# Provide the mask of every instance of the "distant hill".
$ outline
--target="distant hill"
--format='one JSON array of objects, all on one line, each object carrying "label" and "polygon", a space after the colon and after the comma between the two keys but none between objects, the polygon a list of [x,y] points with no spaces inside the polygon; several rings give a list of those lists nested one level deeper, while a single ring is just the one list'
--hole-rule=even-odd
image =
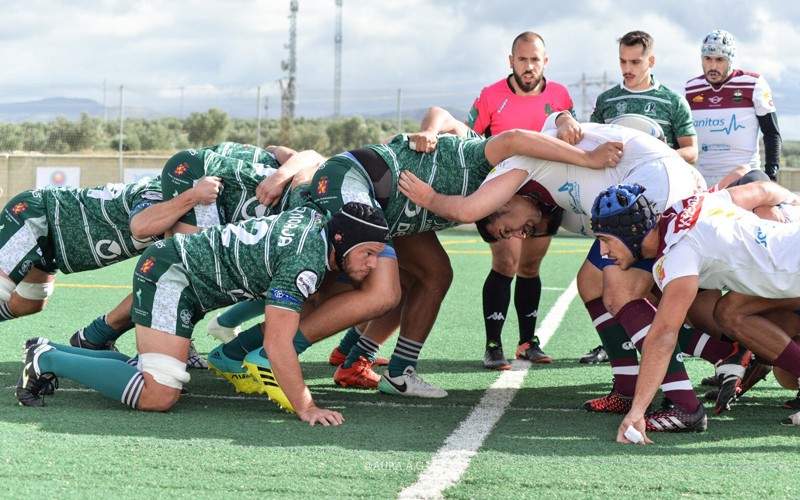
[{"label": "distant hill", "polygon": [[[90,99],[76,98],[53,97],[39,100],[14,103],[0,103],[0,122],[17,123],[26,121],[35,122],[49,122],[60,116],[72,121],[80,119],[81,114],[85,113],[92,117],[114,119],[118,118],[118,107],[108,107],[104,109],[102,104]],[[146,108],[125,106],[126,116],[133,118],[157,118],[165,115]]]},{"label": "distant hill", "polygon": [[[72,121],[79,120],[82,113],[86,113],[89,117],[105,118],[115,121],[119,116],[119,106],[109,106],[104,108],[103,104],[91,99],[79,98],[54,97],[31,101],[12,103],[0,103],[0,122],[10,123],[31,122],[49,122],[60,116]],[[149,107],[125,105],[125,114],[127,118],[157,119],[167,116],[178,116],[182,113],[172,109],[154,109]],[[248,105],[244,106],[240,109],[231,109],[217,102],[208,102],[208,108],[198,111],[205,111],[210,108],[224,109],[231,117],[242,118],[253,118],[252,106]],[[398,116],[396,111],[391,111],[361,114],[365,118],[394,120]],[[419,121],[425,113],[425,108],[418,109],[403,109],[402,118]],[[451,109],[447,109],[459,120],[463,119],[466,115],[466,111]],[[185,115],[198,110],[186,110]]]}]

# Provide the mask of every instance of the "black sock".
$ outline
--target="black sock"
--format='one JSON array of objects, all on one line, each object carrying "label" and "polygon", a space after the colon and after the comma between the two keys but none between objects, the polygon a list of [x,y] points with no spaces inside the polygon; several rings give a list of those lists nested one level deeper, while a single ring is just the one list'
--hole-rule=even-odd
[{"label": "black sock", "polygon": [[507,277],[491,269],[485,281],[483,289],[483,314],[485,326],[487,349],[490,343],[498,346],[502,345],[501,337],[511,297],[511,283],[514,277]]},{"label": "black sock", "polygon": [[517,276],[516,280],[514,301],[519,323],[519,343],[520,345],[526,342],[533,342],[535,336],[535,332],[542,287],[541,281],[540,277],[528,278],[522,278]]}]

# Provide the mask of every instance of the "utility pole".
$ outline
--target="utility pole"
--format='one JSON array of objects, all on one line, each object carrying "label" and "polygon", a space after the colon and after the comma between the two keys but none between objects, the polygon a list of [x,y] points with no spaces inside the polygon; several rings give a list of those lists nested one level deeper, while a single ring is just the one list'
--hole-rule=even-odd
[{"label": "utility pole", "polygon": [[575,83],[567,85],[570,87],[577,87],[580,89],[581,101],[581,112],[578,117],[578,121],[588,121],[591,113],[591,107],[594,102],[589,102],[588,89],[590,87],[600,87],[601,92],[608,88],[608,82],[607,73],[604,71],[602,78],[587,78],[585,73],[582,73],[581,80]]},{"label": "utility pole", "polygon": [[298,0],[290,0],[290,21],[289,44],[284,46],[289,49],[289,58],[281,63],[282,70],[288,71],[288,77],[285,84],[283,79],[279,81],[282,99],[281,106],[281,145],[289,145],[289,130],[291,121],[294,117],[294,113],[296,101],[296,84],[295,80],[296,70],[296,23],[298,8]]},{"label": "utility pole", "polygon": [[343,0],[336,0],[336,16],[335,39],[335,56],[334,91],[334,117],[340,117],[341,86],[341,63],[342,41],[342,6]]}]

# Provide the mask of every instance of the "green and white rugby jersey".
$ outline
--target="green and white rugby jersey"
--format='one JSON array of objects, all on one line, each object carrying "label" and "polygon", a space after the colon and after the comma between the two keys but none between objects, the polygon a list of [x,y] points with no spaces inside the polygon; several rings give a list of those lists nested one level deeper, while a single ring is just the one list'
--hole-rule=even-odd
[{"label": "green and white rugby jersey", "polygon": [[466,138],[449,135],[439,136],[435,152],[429,153],[422,153],[409,149],[407,135],[398,135],[389,144],[367,146],[377,152],[388,165],[392,175],[392,192],[384,212],[392,237],[429,231],[437,231],[456,226],[458,223],[448,220],[417,206],[400,193],[397,187],[400,171],[408,170],[427,183],[438,193],[449,195],[468,195],[476,191],[493,167],[485,157],[485,145],[488,140],[470,130],[470,136]]},{"label": "green and white rugby jersey", "polygon": [[139,255],[158,238],[139,240],[131,236],[130,219],[137,213],[151,205],[162,201],[160,178],[151,179],[146,177],[133,184],[110,184],[93,188],[75,189],[45,189],[41,192],[52,237],[57,266],[62,272],[69,273],[100,268]]},{"label": "green and white rugby jersey", "polygon": [[205,311],[227,306],[243,300],[264,299],[266,304],[299,312],[304,301],[317,290],[327,268],[329,250],[324,227],[327,221],[320,213],[305,207],[280,214],[212,228],[190,235],[176,234],[174,239],[192,286]]},{"label": "green and white rugby jersey", "polygon": [[196,206],[180,219],[180,221],[203,228],[271,215],[285,209],[285,201],[288,196],[288,185],[277,208],[262,206],[255,195],[258,184],[265,178],[275,173],[276,168],[259,163],[255,163],[219,154],[209,149],[190,150],[180,152],[168,160],[162,172],[164,187],[164,199],[169,200],[190,189],[204,176],[216,176],[222,179],[222,189],[214,204]]},{"label": "green and white rugby jersey", "polygon": [[613,87],[598,96],[590,121],[596,123],[609,123],[616,117],[623,114],[636,114],[648,117],[656,121],[661,127],[664,132],[668,145],[674,149],[680,148],[676,138],[687,136],[696,136],[696,132],[693,124],[691,111],[688,103],[684,97],[662,85],[651,75],[651,86],[648,90],[640,91],[630,91],[621,84]]},{"label": "green and white rugby jersey", "polygon": [[232,142],[222,142],[222,143],[203,149],[207,149],[223,156],[239,159],[252,163],[256,163],[266,165],[264,166],[278,169],[280,166],[274,154],[268,152],[262,148],[247,144]]}]

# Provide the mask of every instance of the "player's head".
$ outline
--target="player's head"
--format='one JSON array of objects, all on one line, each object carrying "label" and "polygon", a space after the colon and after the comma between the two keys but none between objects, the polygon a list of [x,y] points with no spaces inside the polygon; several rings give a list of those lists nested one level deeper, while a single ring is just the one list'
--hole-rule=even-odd
[{"label": "player's head", "polygon": [[387,223],[381,214],[371,206],[362,203],[348,202],[330,220],[327,225],[329,237],[332,243],[336,265],[352,280],[359,283],[374,265],[373,259],[383,250],[385,244],[388,240],[389,231]]},{"label": "player's head", "polygon": [[543,73],[548,61],[544,41],[541,36],[533,32],[523,32],[515,38],[512,44],[512,52],[509,58],[514,83],[520,92],[527,93],[538,89],[543,81]]},{"label": "player's head", "polygon": [[643,194],[645,188],[637,184],[617,184],[600,193],[595,200],[592,206],[591,217],[591,227],[596,236],[601,235],[610,235],[621,241],[631,251],[635,262],[644,258],[641,251],[643,240],[656,223],[659,213],[654,203],[647,199]]},{"label": "player's head", "polygon": [[484,241],[492,243],[502,239],[551,236],[556,233],[563,217],[563,209],[557,206],[551,206],[521,195],[514,195],[509,202],[493,213],[476,222],[476,228]]},{"label": "player's head", "polygon": [[701,54],[704,76],[711,83],[719,83],[725,79],[730,75],[734,68],[736,49],[736,42],[734,37],[729,32],[722,30],[713,30],[704,37],[701,47]]},{"label": "player's head", "polygon": [[650,86],[651,71],[655,63],[654,46],[654,40],[648,33],[641,31],[630,31],[617,40],[619,44],[619,61],[624,81],[625,87],[632,90],[644,90]]}]

